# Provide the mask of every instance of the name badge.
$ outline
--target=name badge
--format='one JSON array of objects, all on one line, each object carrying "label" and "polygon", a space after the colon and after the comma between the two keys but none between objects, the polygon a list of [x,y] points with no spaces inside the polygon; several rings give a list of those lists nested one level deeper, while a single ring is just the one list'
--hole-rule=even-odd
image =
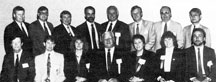
[{"label": "name badge", "polygon": [[24,68],[28,68],[29,67],[28,63],[23,63],[25,64],[22,64],[23,69]]}]

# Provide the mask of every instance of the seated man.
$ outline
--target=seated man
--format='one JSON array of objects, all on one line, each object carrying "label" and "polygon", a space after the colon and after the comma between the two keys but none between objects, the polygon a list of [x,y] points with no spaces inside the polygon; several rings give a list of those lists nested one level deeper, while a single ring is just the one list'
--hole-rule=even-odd
[{"label": "seated man", "polygon": [[18,37],[16,36],[12,38],[11,43],[11,44],[13,51],[9,52],[9,54],[6,54],[4,58],[2,69],[2,71],[0,77],[0,82],[33,82],[34,77],[35,73],[34,70],[34,61],[31,60],[33,60],[32,55],[32,54],[22,49],[23,41],[22,43],[21,37]]},{"label": "seated man", "polygon": [[51,37],[49,36],[45,39],[44,44],[45,48],[45,52],[35,57],[35,65],[36,75],[34,80],[36,81],[34,82],[63,82],[65,79],[64,70],[63,72],[64,68],[64,59],[63,54],[58,53],[53,50],[53,49],[55,45],[54,39]]}]

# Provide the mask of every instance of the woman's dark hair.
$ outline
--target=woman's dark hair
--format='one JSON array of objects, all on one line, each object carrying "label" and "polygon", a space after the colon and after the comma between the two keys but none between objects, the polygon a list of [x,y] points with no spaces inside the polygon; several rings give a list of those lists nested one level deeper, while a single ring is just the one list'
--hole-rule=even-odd
[{"label": "woman's dark hair", "polygon": [[81,40],[83,43],[83,51],[85,54],[88,50],[88,44],[85,38],[86,37],[79,36],[75,36],[70,43],[70,48],[72,52],[75,52],[76,51],[75,44],[75,43],[77,40]]},{"label": "woman's dark hair", "polygon": [[165,44],[164,43],[165,38],[172,38],[173,42],[173,44],[175,48],[178,47],[176,36],[170,31],[166,31],[168,32],[163,33],[163,35],[162,35],[160,43],[162,48],[166,48]]},{"label": "woman's dark hair", "polygon": [[141,34],[137,34],[132,37],[132,43],[134,48],[134,40],[136,39],[140,39],[143,43],[144,44],[145,44],[145,40],[144,36],[140,35]]}]

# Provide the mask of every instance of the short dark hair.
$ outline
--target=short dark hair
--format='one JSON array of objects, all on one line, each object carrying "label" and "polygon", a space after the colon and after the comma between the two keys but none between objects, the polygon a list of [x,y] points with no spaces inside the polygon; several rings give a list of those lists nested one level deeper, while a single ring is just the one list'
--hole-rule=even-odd
[{"label": "short dark hair", "polygon": [[50,40],[50,41],[55,43],[54,37],[52,36],[49,36],[45,37],[44,41],[46,44],[46,41]]},{"label": "short dark hair", "polygon": [[84,13],[86,13],[88,9],[93,10],[95,14],[95,12],[96,12],[94,7],[91,6],[87,6],[86,8],[85,6]]},{"label": "short dark hair", "polygon": [[[47,10],[48,12],[48,8],[44,6],[40,6],[38,9],[37,13],[41,13],[39,12],[42,11]],[[37,14],[37,19],[39,19],[39,16]]]},{"label": "short dark hair", "polygon": [[9,44],[12,44],[12,41],[17,38],[20,38],[22,44],[23,42],[23,38],[20,36],[13,36],[11,39],[11,43]]},{"label": "short dark hair", "polygon": [[133,11],[134,10],[138,8],[142,14],[142,8],[140,6],[136,5],[131,8],[131,14]]},{"label": "short dark hair", "polygon": [[109,11],[110,10],[112,9],[118,12],[118,10],[116,6],[110,6],[107,8],[107,14]]},{"label": "short dark hair", "polygon": [[66,10],[62,11],[60,14],[60,18],[62,18],[64,14],[67,14],[71,16],[69,17],[72,17],[70,12]]},{"label": "short dark hair", "polygon": [[171,8],[168,6],[162,6],[160,10],[160,12],[161,14],[161,10],[164,8],[167,8],[170,12],[171,14]]},{"label": "short dark hair", "polygon": [[145,39],[143,35],[137,34],[132,37],[133,48],[134,46],[134,40],[136,39],[140,39],[143,43],[144,45],[145,43]]},{"label": "short dark hair", "polygon": [[[195,28],[192,33],[191,42],[193,45],[193,41],[194,33],[197,31],[201,32],[203,34],[204,38],[206,38],[206,34],[204,30],[201,28]],[[206,42],[207,41],[204,41],[204,45]]]},{"label": "short dark hair", "polygon": [[12,17],[13,20],[15,20],[14,16],[13,16],[16,12],[17,11],[24,11],[25,13],[25,9],[24,8],[20,6],[17,6],[13,8]]},{"label": "short dark hair", "polygon": [[163,35],[162,35],[160,43],[162,48],[166,48],[165,44],[164,43],[165,38],[172,38],[174,47],[177,48],[178,46],[176,36],[170,31],[166,31],[168,32],[163,33]]},{"label": "short dark hair", "polygon": [[87,42],[85,37],[78,35],[79,36],[75,36],[74,40],[73,38],[72,41],[70,43],[70,48],[72,52],[75,52],[76,48],[75,49],[75,44],[76,40],[81,40],[83,43],[83,50],[85,54],[88,50],[88,42]]},{"label": "short dark hair", "polygon": [[189,13],[191,15],[192,12],[195,12],[199,14],[199,16],[202,14],[200,9],[198,8],[192,8]]}]

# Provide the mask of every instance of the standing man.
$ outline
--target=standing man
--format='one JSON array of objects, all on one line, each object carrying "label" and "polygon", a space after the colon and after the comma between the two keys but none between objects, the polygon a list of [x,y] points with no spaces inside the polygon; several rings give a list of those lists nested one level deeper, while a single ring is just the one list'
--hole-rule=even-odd
[{"label": "standing man", "polygon": [[213,78],[215,74],[215,64],[216,59],[215,56],[215,52],[212,48],[205,46],[206,35],[205,31],[201,28],[195,28],[192,33],[192,38],[191,38],[193,46],[190,47],[186,49],[186,65],[187,69],[186,71],[187,77],[186,75],[186,80],[194,82],[215,82],[215,78]]},{"label": "standing man", "polygon": [[88,43],[89,43],[88,47],[89,45],[89,50],[98,50],[100,47],[100,37],[101,33],[99,33],[101,27],[100,24],[99,24],[93,20],[95,20],[95,12],[96,12],[94,7],[90,6],[87,6],[84,10],[84,11],[86,22],[83,23],[76,28],[81,32],[82,36],[85,36]]},{"label": "standing man", "polygon": [[29,35],[29,23],[26,23],[25,20],[25,12],[24,8],[20,6],[16,6],[13,10],[12,16],[14,21],[5,28],[4,35],[4,46],[6,54],[10,54],[8,53],[13,51],[11,44],[12,40],[12,38],[15,36],[19,36],[23,39],[23,43],[24,43],[22,47],[24,48],[22,49],[30,52],[32,52],[32,42]]},{"label": "standing man", "polygon": [[131,45],[130,42],[131,38],[130,35],[129,26],[125,23],[121,21],[118,20],[119,13],[117,8],[114,6],[109,6],[107,9],[107,15],[108,21],[102,24],[102,27],[101,32],[103,33],[107,31],[112,31],[114,33],[116,41],[116,43],[115,43],[117,48],[127,51],[131,49]]},{"label": "standing man", "polygon": [[30,27],[30,36],[33,42],[33,54],[36,55],[42,54],[44,52],[45,48],[43,45],[43,40],[44,42],[45,37],[50,36],[53,30],[53,25],[49,22],[47,21],[48,17],[48,10],[45,6],[41,6],[38,10],[37,15],[37,20],[31,23],[29,29]]},{"label": "standing man", "polygon": [[154,47],[153,45],[150,46],[153,46],[153,49],[151,50],[155,51],[160,48],[161,48],[160,42],[161,38],[161,36],[162,36],[164,32],[169,31],[173,32],[173,33],[176,37],[177,38],[178,48],[182,48],[183,46],[183,39],[182,28],[181,24],[172,20],[171,19],[172,15],[171,12],[171,8],[167,6],[162,6],[160,10],[160,13],[162,21],[157,22],[153,24],[153,28],[150,33],[149,35],[150,39],[151,42],[149,43],[154,43]]},{"label": "standing man", "polygon": [[[133,35],[139,34],[143,36],[144,36],[146,44],[145,46],[146,50],[150,50],[151,49],[151,45],[155,44],[153,43],[149,43],[152,42],[148,40],[150,40],[148,34],[149,36],[149,32],[151,28],[152,29],[153,22],[147,20],[143,20],[142,17],[143,15],[142,8],[136,5],[137,6],[133,6],[131,9],[131,15],[134,21],[135,22],[130,23],[129,26],[131,37],[133,37]],[[132,46],[132,50],[134,49]]]},{"label": "standing man", "polygon": [[45,48],[45,52],[35,57],[35,65],[36,75],[34,79],[35,82],[63,82],[65,79],[64,70],[63,72],[64,68],[64,59],[63,54],[58,53],[53,50],[55,46],[55,44],[54,39],[51,37],[49,36],[45,38],[44,43]]},{"label": "standing man", "polygon": [[72,40],[77,34],[78,33],[76,29],[74,29],[76,28],[70,25],[71,23],[71,19],[72,17],[70,12],[66,10],[65,10],[61,12],[60,17],[61,24],[54,28],[53,34],[55,42],[56,42],[56,45],[54,49],[55,51],[61,53],[65,55],[68,52],[66,51],[71,51],[70,48],[70,43]]},{"label": "standing man", "polygon": [[183,31],[184,37],[183,35],[184,39],[184,48],[187,48],[191,46],[191,38],[193,30],[193,29],[197,28],[201,28],[205,31],[206,35],[206,41],[205,45],[209,47],[211,47],[211,39],[210,32],[208,28],[204,26],[199,23],[202,17],[201,16],[202,14],[200,9],[198,8],[195,8],[191,9],[189,13],[190,17],[190,20],[192,24],[185,27],[184,27]]},{"label": "standing man", "polygon": [[6,55],[5,55],[4,59],[1,73],[0,78],[0,82],[33,82],[34,80],[35,71],[34,70],[34,63],[33,58],[31,53],[27,51],[22,49],[22,47],[23,43],[21,37],[19,36],[15,36],[11,38],[11,44],[13,51],[10,52]]}]

